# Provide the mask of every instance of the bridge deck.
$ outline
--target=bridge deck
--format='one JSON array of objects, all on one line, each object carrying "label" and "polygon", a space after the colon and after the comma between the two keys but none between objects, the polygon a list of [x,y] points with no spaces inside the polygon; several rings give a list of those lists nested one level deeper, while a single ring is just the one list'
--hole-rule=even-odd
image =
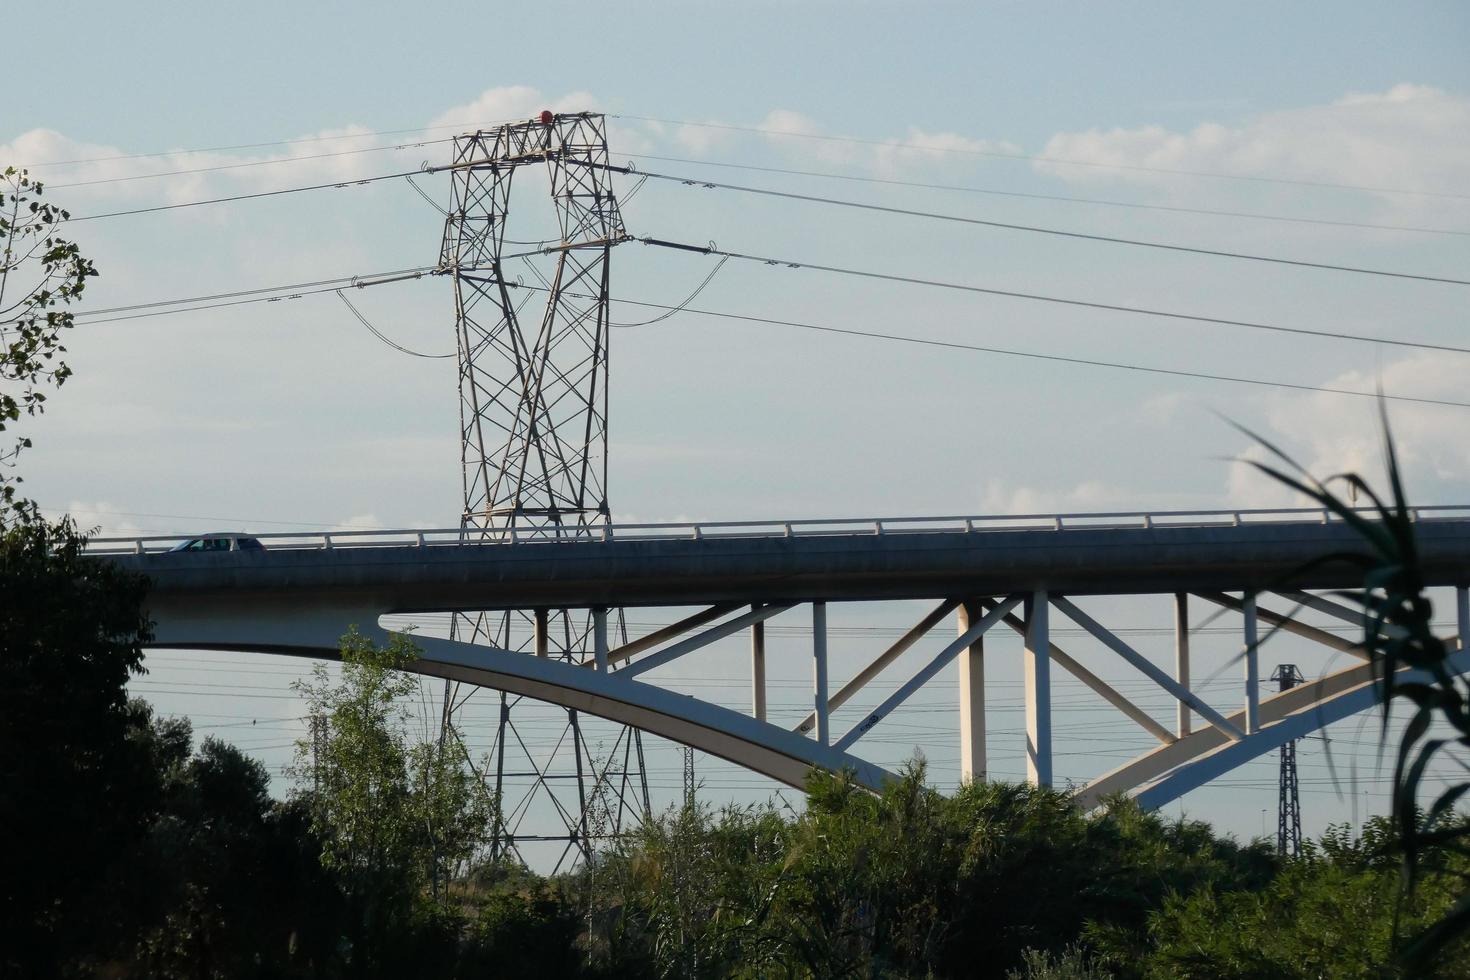
[{"label": "bridge deck", "polygon": [[[149,550],[181,539],[98,539],[90,550],[150,576],[155,596],[330,595],[343,600],[368,599],[388,612],[418,612],[505,608],[676,605],[723,602],[882,600],[1005,594],[1038,590],[1079,595],[1280,588],[1326,589],[1361,586],[1361,572],[1347,556],[1367,556],[1362,540],[1350,527],[1315,510],[1212,515],[1075,515],[1069,517],[916,519],[880,521],[702,525],[615,527],[610,535],[580,539],[496,536],[485,540],[465,539],[463,532],[399,531],[321,535],[261,535],[267,550],[191,553]],[[1417,535],[1430,585],[1470,585],[1470,517],[1463,508],[1423,509]],[[1306,568],[1329,554],[1343,557]]]}]

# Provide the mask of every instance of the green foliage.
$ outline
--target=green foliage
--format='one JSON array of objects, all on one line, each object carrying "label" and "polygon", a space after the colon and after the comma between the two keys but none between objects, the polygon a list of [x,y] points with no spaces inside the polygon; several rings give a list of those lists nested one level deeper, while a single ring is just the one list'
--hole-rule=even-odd
[{"label": "green foliage", "polygon": [[[321,862],[338,880],[348,901],[350,959],[361,968],[384,972],[404,954],[404,936],[458,935],[456,910],[437,901],[447,897],[448,879],[467,870],[485,836],[493,810],[476,778],[450,750],[458,747],[457,736],[447,733],[436,741],[415,742],[409,734],[409,697],[418,691],[418,679],[404,672],[419,655],[409,638],[397,634],[382,648],[353,629],[341,640],[341,677],[334,683],[324,665],[317,664],[311,680],[294,685],[308,702],[309,736],[300,742],[293,770],[299,799],[311,815],[312,829],[321,842]],[[432,892],[426,905],[421,893]]]},{"label": "green foliage", "polygon": [[473,938],[460,963],[461,976],[490,975],[507,978],[572,977],[582,971],[583,963],[577,945],[581,924],[573,907],[550,887],[538,885],[526,892],[504,892],[490,895],[481,907]]},{"label": "green foliage", "polygon": [[628,972],[633,966],[658,976],[725,976],[741,972],[758,976],[774,963],[777,939],[766,928],[774,901],[789,869],[790,827],[773,809],[729,807],[715,815],[705,807],[691,806],[671,809],[598,858],[596,873],[590,879],[602,889],[593,897],[596,939],[593,952],[618,965],[618,972]]},{"label": "green foliage", "polygon": [[297,807],[276,804],[268,794],[269,778],[263,766],[222,742],[209,738],[191,758],[188,723],[156,720],[136,733],[141,740],[152,741],[164,788],[164,802],[145,839],[131,857],[125,887],[129,898],[127,917],[134,925],[135,939],[118,951],[119,963],[152,977],[175,978],[307,975],[314,964],[331,963],[342,903],[334,882],[316,860],[307,821]]},{"label": "green foliage", "polygon": [[1147,916],[1174,890],[1257,888],[1275,872],[1274,860],[1260,847],[1242,848],[1216,838],[1200,823],[1167,823],[1120,802],[1098,816],[1086,817],[1061,794],[1025,786],[976,783],[947,798],[925,788],[923,766],[915,766],[881,795],[868,794],[846,776],[812,775],[806,813],[789,820],[773,809],[672,810],[602,859],[600,908],[608,919],[604,958],[625,972],[637,966],[659,976],[1004,976],[1043,954],[1058,954],[1099,930],[1112,932],[1108,951],[1145,949]]},{"label": "green foliage", "polygon": [[[1274,445],[1252,434],[1282,465],[1251,462],[1261,472],[1309,497],[1347,523],[1362,539],[1368,552],[1323,556],[1321,562],[1340,561],[1358,565],[1364,578],[1362,590],[1339,593],[1344,599],[1363,605],[1366,615],[1364,646],[1372,655],[1383,704],[1382,739],[1387,740],[1391,715],[1397,702],[1407,702],[1411,713],[1397,746],[1392,803],[1396,837],[1408,890],[1413,892],[1426,855],[1463,848],[1470,839],[1470,825],[1454,818],[1455,808],[1470,790],[1470,779],[1451,784],[1432,801],[1425,817],[1419,798],[1424,775],[1435,759],[1451,747],[1470,748],[1470,679],[1451,670],[1449,646],[1433,632],[1434,612],[1421,568],[1412,510],[1407,498],[1386,411],[1379,402],[1390,493],[1382,497],[1357,474],[1344,472],[1320,481]],[[1461,889],[1457,900],[1438,922],[1426,923],[1401,954],[1410,968],[1421,969],[1441,955],[1444,948],[1470,933],[1470,889]],[[1346,484],[1354,498],[1360,493],[1373,504],[1362,512],[1332,491],[1333,484]],[[1407,680],[1398,675],[1400,668],[1415,668],[1426,680]],[[1431,737],[1431,728],[1437,722],[1455,733],[1450,737]]]},{"label": "green foliage", "polygon": [[1054,954],[1038,950],[1027,950],[1023,955],[1023,967],[1007,974],[1007,980],[1110,980],[1113,976],[1081,947],[1070,947],[1064,951]]},{"label": "green foliage", "polygon": [[108,564],[87,560],[81,556],[82,539],[70,524],[14,523],[0,531],[0,730],[0,836],[6,855],[0,886],[0,974],[35,975],[51,972],[62,949],[87,950],[107,944],[114,936],[107,882],[120,854],[142,837],[161,801],[161,789],[149,747],[132,736],[138,719],[126,698],[125,684],[130,674],[141,673],[142,646],[150,626],[139,610],[147,583]]},{"label": "green foliage", "polygon": [[315,666],[312,680],[293,685],[308,700],[309,737],[298,744],[298,757],[293,772],[324,843],[323,864],[351,878],[361,875],[366,889],[381,875],[400,875],[405,883],[421,884],[434,878],[437,866],[467,868],[490,818],[490,809],[473,773],[466,771],[446,740],[414,742],[409,733],[409,697],[418,691],[418,680],[404,671],[417,659],[418,650],[406,636],[396,634],[382,649],[353,629],[341,640],[341,679],[333,684],[324,665]]},{"label": "green foliage", "polygon": [[[72,326],[73,314],[64,308],[82,294],[88,278],[98,275],[92,263],[81,255],[77,246],[54,233],[70,214],[42,200],[43,185],[23,171],[9,166],[0,175],[0,433],[9,430],[23,415],[34,416],[44,411],[47,386],[60,387],[72,373],[60,356],[67,351],[60,341],[61,331]],[[16,497],[16,485],[22,481],[11,472],[20,453],[32,445],[29,437],[19,437],[0,449],[0,523],[12,515],[22,520],[36,520],[35,506]]]},{"label": "green foliage", "polygon": [[292,685],[308,702],[309,737],[298,744],[297,781],[305,789],[314,824],[323,841],[323,865],[351,877],[361,874],[366,889],[370,880],[384,874],[411,874],[415,871],[422,834],[408,773],[410,751],[406,700],[416,689],[416,679],[402,671],[417,656],[408,641],[398,637],[383,650],[353,630],[341,642],[341,683],[333,683],[324,664],[315,665],[313,679]]},{"label": "green foliage", "polygon": [[1453,903],[1457,871],[1470,870],[1468,862],[1426,873],[1421,886],[1407,902],[1402,902],[1395,859],[1384,859],[1378,843],[1392,830],[1382,819],[1357,842],[1340,829],[1305,859],[1291,862],[1261,890],[1224,892],[1208,889],[1188,895],[1172,895],[1150,923],[1151,948],[1141,975],[1150,978],[1199,978],[1318,977],[1365,978],[1433,976],[1447,978],[1470,977],[1470,945],[1462,940],[1445,948],[1434,960],[1407,966],[1395,960],[1397,928],[1418,929],[1440,917]]}]

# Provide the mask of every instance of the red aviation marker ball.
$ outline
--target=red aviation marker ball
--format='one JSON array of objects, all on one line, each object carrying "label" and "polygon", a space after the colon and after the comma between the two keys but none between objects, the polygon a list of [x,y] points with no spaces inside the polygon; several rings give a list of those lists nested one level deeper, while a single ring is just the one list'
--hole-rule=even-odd
[{"label": "red aviation marker ball", "polygon": [[539,114],[540,121],[543,125],[548,126],[552,125],[554,117],[552,112],[549,110],[544,110]]}]

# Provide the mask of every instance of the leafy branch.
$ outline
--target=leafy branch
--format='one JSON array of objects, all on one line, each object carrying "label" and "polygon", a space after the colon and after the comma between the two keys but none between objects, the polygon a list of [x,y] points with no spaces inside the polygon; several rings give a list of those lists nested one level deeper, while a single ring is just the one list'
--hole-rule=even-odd
[{"label": "leafy branch", "polygon": [[[67,307],[83,293],[87,280],[98,275],[93,263],[82,255],[77,245],[55,233],[70,213],[42,200],[43,185],[23,171],[9,166],[0,175],[0,432],[9,431],[23,416],[33,417],[44,412],[48,388],[59,388],[73,373],[62,357],[67,349],[61,342],[61,332],[72,327],[74,315]],[[0,446],[0,522],[12,513],[19,522],[36,519],[35,505],[17,497],[17,485],[23,481],[14,472],[19,455],[32,445],[30,437],[20,436]]]},{"label": "leafy branch", "polygon": [[[1451,657],[1457,651],[1432,632],[1433,610],[1416,541],[1414,514],[1407,497],[1386,411],[1380,400],[1380,417],[1389,487],[1387,499],[1377,494],[1358,473],[1339,473],[1320,481],[1275,444],[1246,429],[1236,426],[1264,447],[1278,463],[1245,460],[1261,473],[1317,502],[1356,531],[1368,546],[1370,554],[1357,558],[1363,570],[1363,590],[1338,594],[1362,606],[1366,614],[1364,647],[1371,655],[1383,707],[1381,738],[1386,744],[1395,701],[1406,701],[1411,711],[1397,748],[1392,791],[1392,815],[1397,845],[1401,850],[1406,895],[1412,895],[1426,865],[1444,853],[1470,854],[1470,823],[1455,819],[1456,806],[1470,790],[1470,781],[1461,781],[1442,790],[1425,811],[1419,804],[1421,786],[1433,761],[1456,746],[1470,749],[1470,688]],[[1406,966],[1422,969],[1470,929],[1470,892],[1465,892],[1442,917],[1408,941],[1400,951]],[[1333,488],[1345,485],[1351,497],[1365,496],[1372,505],[1362,509],[1343,499]],[[1455,732],[1450,737],[1431,737],[1431,727],[1437,722]]]}]

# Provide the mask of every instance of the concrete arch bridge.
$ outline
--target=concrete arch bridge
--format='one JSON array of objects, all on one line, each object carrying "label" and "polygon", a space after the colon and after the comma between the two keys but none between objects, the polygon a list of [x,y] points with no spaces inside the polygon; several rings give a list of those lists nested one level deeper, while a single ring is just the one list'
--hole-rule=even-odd
[{"label": "concrete arch bridge", "polygon": [[[967,779],[986,774],[985,633],[1009,629],[1023,636],[1026,769],[1030,782],[1053,784],[1052,675],[1064,670],[1157,741],[1157,746],[1075,790],[1079,804],[1092,807],[1106,794],[1127,792],[1147,807],[1158,807],[1259,755],[1375,704],[1374,669],[1358,642],[1296,620],[1295,609],[1362,626],[1360,613],[1321,592],[1362,585],[1349,561],[1316,563],[1323,556],[1364,550],[1351,528],[1319,509],[632,525],[616,524],[559,538],[552,529],[397,530],[259,536],[262,550],[172,551],[190,536],[94,539],[87,551],[149,576],[156,647],[333,656],[349,623],[385,640],[384,617],[472,610],[522,609],[539,628],[531,653],[415,635],[424,654],[417,671],[561,705],[666,737],[798,788],[811,768],[851,769],[864,784],[877,788],[890,774],[864,758],[862,739],[951,664],[958,664],[961,769]],[[888,648],[847,679],[828,676],[828,604],[928,599],[933,607]],[[1455,589],[1458,630],[1453,668],[1470,668],[1470,507],[1436,507],[1414,512],[1429,585]],[[788,728],[767,720],[765,623],[780,615],[810,617],[812,708],[801,724]],[[750,703],[734,706],[676,693],[657,683],[659,668],[740,633],[749,636]],[[1240,683],[1233,704],[1207,703],[1190,683],[1190,604],[1218,607],[1240,629]],[[1173,601],[1174,663],[1158,665],[1089,613],[1101,596],[1168,595]],[[1280,628],[1346,657],[1348,666],[1290,690],[1262,697],[1257,640],[1267,628]],[[1173,717],[1156,718],[1054,641],[1064,619],[1173,700]],[[630,642],[610,646],[607,609],[697,606],[698,612]],[[844,730],[833,725],[835,713],[911,649],[922,666]],[[585,650],[571,662],[546,657],[546,610],[587,610],[591,624]],[[957,622],[953,635],[932,636],[951,617]]]}]

